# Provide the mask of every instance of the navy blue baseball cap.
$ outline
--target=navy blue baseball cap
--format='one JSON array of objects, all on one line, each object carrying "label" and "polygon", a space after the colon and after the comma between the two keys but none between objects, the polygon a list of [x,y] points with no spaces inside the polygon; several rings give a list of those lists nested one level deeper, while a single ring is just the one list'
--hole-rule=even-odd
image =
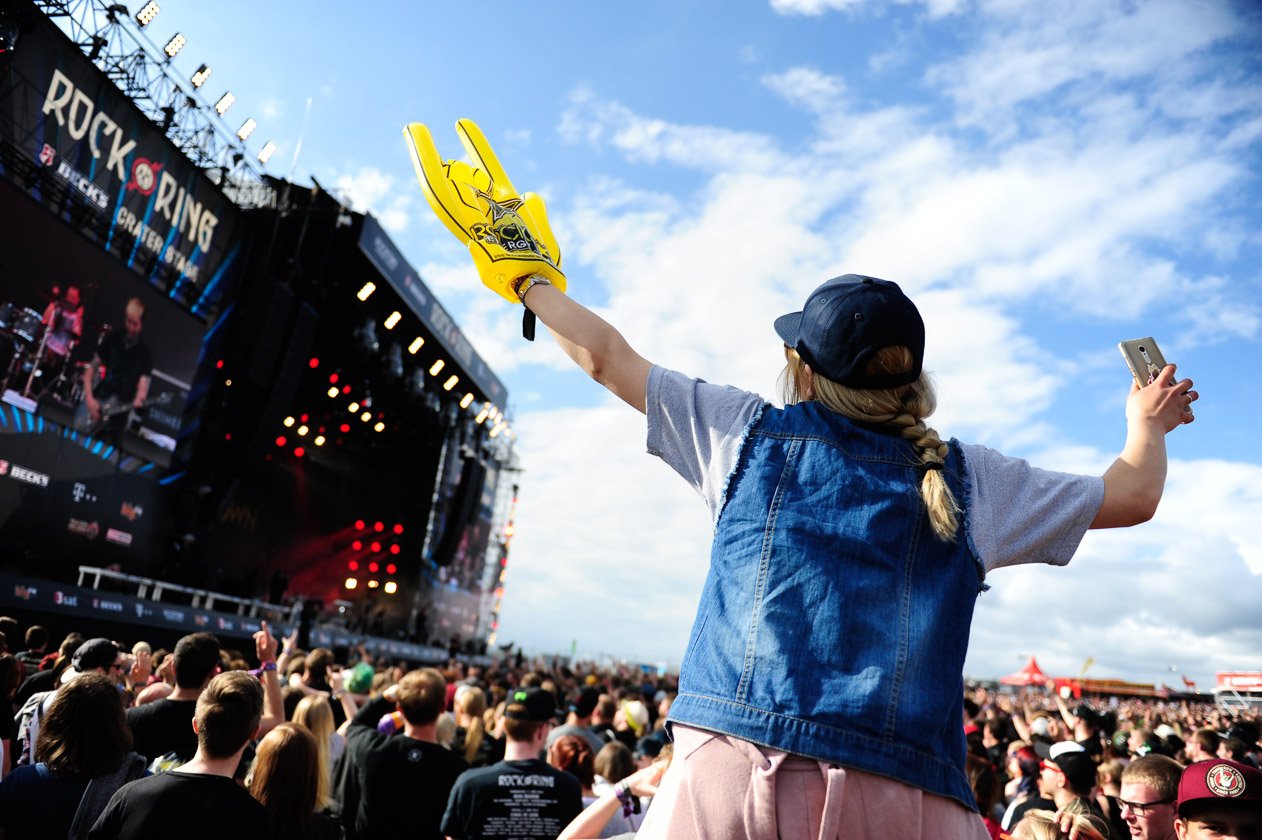
[{"label": "navy blue baseball cap", "polygon": [[[848,274],[827,281],[811,293],[801,311],[783,315],[774,322],[776,332],[788,347],[792,347],[815,372],[842,385],[859,389],[877,389],[898,387],[915,382],[921,374],[925,337],[924,324],[916,307],[894,282],[865,276]],[[890,346],[906,346],[914,357],[911,370],[894,374],[867,374],[864,369],[875,353]]]}]

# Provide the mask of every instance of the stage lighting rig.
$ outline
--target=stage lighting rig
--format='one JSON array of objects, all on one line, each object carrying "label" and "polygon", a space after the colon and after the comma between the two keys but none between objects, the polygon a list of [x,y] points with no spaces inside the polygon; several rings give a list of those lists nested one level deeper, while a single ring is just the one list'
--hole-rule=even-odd
[{"label": "stage lighting rig", "polygon": [[462,409],[467,409],[474,399],[474,396],[472,392],[468,393],[461,399],[459,404]]},{"label": "stage lighting rig", "polygon": [[160,10],[160,6],[155,2],[148,2],[136,15],[136,20],[139,27],[143,29],[151,23],[158,14]]},{"label": "stage lighting rig", "polygon": [[169,59],[173,59],[182,49],[186,45],[187,41],[186,37],[177,32],[167,43],[164,47],[164,52]]},{"label": "stage lighting rig", "polygon": [[224,93],[216,103],[214,107],[215,111],[222,117],[236,100],[235,95],[230,91]]},{"label": "stage lighting rig", "polygon": [[212,73],[212,69],[207,64],[201,64],[198,69],[194,72],[190,78],[191,83],[195,89],[200,89],[208,79]]},{"label": "stage lighting rig", "polygon": [[429,374],[432,376],[436,376],[441,372],[445,365],[445,361],[441,359],[437,359],[429,369]]},{"label": "stage lighting rig", "polygon": [[459,376],[454,374],[446,380],[443,386],[443,390],[447,391],[451,391],[459,381]]},{"label": "stage lighting rig", "polygon": [[389,315],[384,322],[384,329],[391,330],[398,324],[402,317],[402,313],[396,310]]},{"label": "stage lighting rig", "polygon": [[357,298],[362,302],[366,302],[376,289],[376,284],[370,281],[365,283],[357,293]]},{"label": "stage lighting rig", "polygon": [[267,141],[258,153],[258,159],[261,164],[266,164],[277,149],[276,144],[272,141]]},{"label": "stage lighting rig", "polygon": [[237,131],[237,136],[242,142],[246,141],[257,127],[257,122],[252,118],[247,118]]},{"label": "stage lighting rig", "polygon": [[418,335],[411,343],[408,348],[409,354],[414,355],[419,351],[424,344],[424,339]]}]

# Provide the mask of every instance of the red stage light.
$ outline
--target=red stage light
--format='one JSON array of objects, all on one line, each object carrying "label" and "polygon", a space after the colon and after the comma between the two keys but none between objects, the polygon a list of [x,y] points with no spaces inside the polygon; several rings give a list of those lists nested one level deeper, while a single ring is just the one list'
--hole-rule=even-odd
[{"label": "red stage light", "polygon": [[358,561],[353,560],[348,563],[348,568],[352,571],[357,571],[359,567]]},{"label": "red stage light", "polygon": [[375,562],[370,562],[368,568],[371,573],[376,573],[379,569],[379,564]]},{"label": "red stage light", "polygon": [[216,362],[216,369],[222,369],[224,366],[224,361],[221,359]]},{"label": "red stage light", "polygon": [[355,525],[356,530],[364,530],[366,526],[365,520],[356,520]]},{"label": "red stage light", "polygon": [[305,455],[305,449],[302,447],[296,447],[293,451],[294,456],[300,458]]},{"label": "red stage light", "polygon": [[378,542],[373,542],[370,546],[371,551],[374,553],[379,553],[381,550],[381,544]]},{"label": "red stage light", "polygon": [[349,424],[343,423],[340,427],[340,431],[343,433],[349,433],[350,429]]},{"label": "red stage light", "polygon": [[353,551],[360,551],[363,547],[363,543],[359,540],[355,540],[352,544]]},{"label": "red stage light", "polygon": [[404,530],[402,524],[395,524],[393,530],[394,534],[398,535],[402,534]]},{"label": "red stage light", "polygon": [[275,442],[278,447],[282,447],[286,446],[287,442],[286,438],[283,436],[278,436],[275,440]]},{"label": "red stage light", "polygon": [[339,381],[339,377],[337,373],[330,374],[329,380],[330,384],[335,384]]},{"label": "red stage light", "polygon": [[345,385],[342,389],[342,393],[345,394],[349,394],[351,390],[351,386],[349,385]]},{"label": "red stage light", "polygon": [[396,564],[388,564],[386,568],[387,573],[392,575],[396,573],[397,569]]},{"label": "red stage light", "polygon": [[390,553],[396,555],[400,554],[401,550],[400,546],[396,544],[392,544],[390,547]]},{"label": "red stage light", "polygon": [[374,524],[374,530],[378,532],[384,532],[384,523],[379,521]]},{"label": "red stage light", "polygon": [[233,438],[232,437],[231,433],[226,433],[224,437],[225,441],[229,441]]},{"label": "red stage light", "polygon": [[309,414],[302,414],[300,418],[300,422],[303,423],[307,423],[309,418]]},{"label": "red stage light", "polygon": [[319,359],[316,357],[312,357],[309,361],[309,367],[314,369],[319,367]]}]

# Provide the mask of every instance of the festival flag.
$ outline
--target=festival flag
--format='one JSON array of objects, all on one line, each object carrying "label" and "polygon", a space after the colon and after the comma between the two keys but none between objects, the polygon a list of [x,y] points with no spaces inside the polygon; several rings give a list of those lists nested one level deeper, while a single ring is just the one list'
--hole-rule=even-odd
[{"label": "festival flag", "polygon": [[1194,690],[1197,688],[1195,681],[1191,680],[1188,676],[1184,675],[1182,679],[1185,686]]}]

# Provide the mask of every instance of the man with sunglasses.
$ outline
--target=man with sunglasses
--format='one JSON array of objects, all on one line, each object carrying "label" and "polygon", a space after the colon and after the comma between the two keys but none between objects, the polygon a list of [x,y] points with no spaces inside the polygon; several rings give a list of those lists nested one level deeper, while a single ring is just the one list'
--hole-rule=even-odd
[{"label": "man with sunglasses", "polygon": [[1176,814],[1175,807],[1182,767],[1170,757],[1152,754],[1134,760],[1123,770],[1118,801],[1121,816],[1129,829],[1131,837],[1137,840],[1177,840],[1174,824]]}]

